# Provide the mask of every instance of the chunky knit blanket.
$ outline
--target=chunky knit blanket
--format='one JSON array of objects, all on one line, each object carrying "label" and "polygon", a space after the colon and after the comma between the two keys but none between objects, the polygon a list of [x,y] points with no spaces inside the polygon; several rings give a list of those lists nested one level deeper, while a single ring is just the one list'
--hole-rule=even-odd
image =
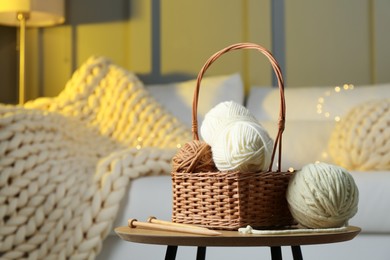
[{"label": "chunky knit blanket", "polygon": [[190,133],[184,126],[155,102],[135,76],[103,58],[91,58],[75,72],[62,93],[58,97],[38,99],[27,104],[23,107],[0,105],[0,259],[93,259],[100,251],[103,239],[108,235],[130,181],[140,176],[166,174],[171,171],[171,159],[179,146],[190,139]]}]

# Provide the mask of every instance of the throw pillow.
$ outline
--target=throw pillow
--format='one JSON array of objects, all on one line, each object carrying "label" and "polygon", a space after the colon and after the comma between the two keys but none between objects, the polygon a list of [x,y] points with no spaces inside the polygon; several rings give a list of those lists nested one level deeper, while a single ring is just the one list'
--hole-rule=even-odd
[{"label": "throw pillow", "polygon": [[373,170],[389,170],[390,168],[390,103],[390,99],[383,99],[379,100],[375,100],[364,103],[353,108],[335,127],[330,139],[329,148],[330,155],[336,163],[350,170],[366,171]]},{"label": "throw pillow", "polygon": [[[390,98],[390,84],[382,84],[362,86],[357,86],[347,85],[336,87],[318,87],[314,86],[308,87],[285,87],[286,109],[287,107],[286,117],[287,121],[292,120],[336,121],[340,118],[346,115],[347,112],[355,106],[363,102],[374,99],[386,98]],[[252,87],[247,102],[247,107],[254,115],[259,120],[277,120],[279,113],[280,94],[278,88],[264,87]]]},{"label": "throw pillow", "polygon": [[[242,81],[240,75],[237,73],[232,75],[212,76],[203,78],[200,87],[198,107],[198,124],[200,126],[205,115],[211,108],[224,101],[233,101],[243,105],[244,101],[244,90]],[[192,124],[192,109],[193,95],[196,84],[196,80],[186,81],[168,84],[146,85],[147,89],[156,99],[160,103],[169,111],[190,128]]]}]

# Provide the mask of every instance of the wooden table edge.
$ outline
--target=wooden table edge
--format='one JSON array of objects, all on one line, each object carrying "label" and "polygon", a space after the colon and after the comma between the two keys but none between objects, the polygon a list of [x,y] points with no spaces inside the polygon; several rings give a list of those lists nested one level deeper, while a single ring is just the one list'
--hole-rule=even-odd
[{"label": "wooden table edge", "polygon": [[307,233],[268,235],[242,234],[237,231],[221,231],[222,235],[220,236],[209,236],[172,232],[152,230],[137,228],[130,228],[126,226],[114,228],[116,233],[122,240],[138,243],[162,245],[193,246],[199,246],[203,247],[216,246],[242,247],[249,246],[288,246],[309,245],[335,243],[347,241],[351,240],[359,234],[361,230],[359,227],[349,226],[345,231],[331,232]]}]

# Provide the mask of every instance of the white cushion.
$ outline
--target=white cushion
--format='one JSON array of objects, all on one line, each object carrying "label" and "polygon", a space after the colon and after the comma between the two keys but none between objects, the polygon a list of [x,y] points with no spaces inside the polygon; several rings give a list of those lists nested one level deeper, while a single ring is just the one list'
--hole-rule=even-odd
[{"label": "white cushion", "polygon": [[[318,161],[331,163],[327,150],[327,146],[329,138],[334,126],[334,121],[325,121],[321,122],[300,120],[298,121],[287,121],[284,129],[282,140],[282,170],[286,170],[291,167],[295,169],[301,169],[304,165]],[[275,140],[277,132],[277,125],[276,121],[261,121],[260,123],[263,125],[273,139]],[[277,159],[275,159],[274,166],[276,166]]]},{"label": "white cushion", "polygon": [[329,143],[329,151],[331,156],[336,163],[345,168],[351,170],[365,171],[386,170],[390,170],[390,98],[369,101],[356,106],[337,123],[331,135]]},{"label": "white cushion", "polygon": [[[244,97],[244,90],[242,81],[240,75],[238,73],[230,75],[207,77],[203,78],[200,87],[198,103],[198,125],[200,126],[205,114],[212,108],[223,101],[233,101],[243,105]],[[150,85],[146,86],[148,90],[156,99],[160,103],[170,112],[186,125],[190,127],[192,123],[192,106],[194,90],[196,86],[196,80],[191,80],[182,82],[168,84]]]},{"label": "white cushion", "polygon": [[[344,116],[350,109],[356,105],[369,100],[390,97],[390,84],[377,84],[379,85],[356,86],[352,89],[344,90],[342,85],[340,92],[335,92],[335,87],[317,87],[285,88],[286,110],[286,120],[305,120],[328,121],[333,121],[335,116]],[[278,88],[264,87],[252,87],[248,98],[247,107],[254,115],[258,120],[277,120],[279,113],[279,109],[280,97]],[[322,113],[318,114],[317,108],[320,98],[323,98],[322,109]],[[329,117],[325,117],[325,113],[329,113]]]}]

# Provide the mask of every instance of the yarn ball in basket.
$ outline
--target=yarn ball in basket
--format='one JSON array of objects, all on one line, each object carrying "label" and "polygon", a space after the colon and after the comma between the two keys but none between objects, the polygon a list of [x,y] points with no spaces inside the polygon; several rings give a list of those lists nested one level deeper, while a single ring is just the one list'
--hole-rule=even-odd
[{"label": "yarn ball in basket", "polygon": [[211,152],[211,148],[207,143],[198,140],[194,140],[186,143],[173,158],[172,161],[173,172],[186,172],[190,173],[195,172],[216,172],[217,170],[213,161]]},{"label": "yarn ball in basket", "polygon": [[292,176],[289,183],[286,195],[291,214],[297,222],[303,226],[310,228],[328,228],[341,227],[347,224],[349,219],[353,217],[356,213],[358,208],[358,189],[351,174],[341,167],[325,163],[315,163],[306,165]]},{"label": "yarn ball in basket", "polygon": [[369,170],[390,170],[390,164],[390,98],[384,99],[374,100],[360,104],[349,111],[349,113],[338,122],[335,127],[330,138],[329,147],[329,152],[335,163],[350,170],[368,171]]},{"label": "yarn ball in basket", "polygon": [[230,171],[255,172],[268,170],[270,164],[273,147],[273,141],[269,136],[266,130],[258,123],[252,121],[238,120],[226,124],[222,130],[218,132],[211,146],[213,159],[217,168],[221,171]]},{"label": "yarn ball in basket", "polygon": [[256,122],[256,119],[250,112],[247,108],[233,101],[228,101],[220,103],[207,112],[205,116],[200,129],[201,135],[204,141],[210,145],[213,145],[215,138],[224,128],[229,122],[240,120],[244,120]]}]

